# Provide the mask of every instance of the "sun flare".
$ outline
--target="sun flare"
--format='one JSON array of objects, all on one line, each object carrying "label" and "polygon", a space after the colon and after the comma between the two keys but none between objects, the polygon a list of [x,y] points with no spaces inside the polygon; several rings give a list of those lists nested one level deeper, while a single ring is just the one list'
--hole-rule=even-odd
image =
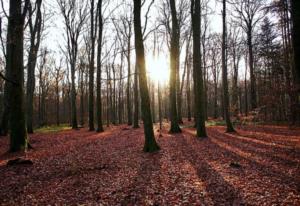
[{"label": "sun flare", "polygon": [[167,57],[162,56],[156,57],[154,58],[151,54],[151,57],[147,58],[147,71],[149,76],[152,81],[159,82],[162,84],[166,84],[169,80],[169,63],[167,59]]}]

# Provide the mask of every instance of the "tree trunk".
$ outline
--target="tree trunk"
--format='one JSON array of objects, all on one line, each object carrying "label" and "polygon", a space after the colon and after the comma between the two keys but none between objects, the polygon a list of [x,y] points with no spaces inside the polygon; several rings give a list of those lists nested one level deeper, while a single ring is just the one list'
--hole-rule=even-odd
[{"label": "tree trunk", "polygon": [[56,123],[58,127],[60,125],[60,121],[59,106],[59,100],[60,102],[59,95],[59,90],[58,79],[56,82]]},{"label": "tree trunk", "polygon": [[170,133],[180,133],[181,131],[180,127],[179,126],[177,110],[177,80],[179,64],[179,28],[176,9],[176,5],[175,0],[170,0],[171,13],[172,17],[172,28],[171,41],[170,68],[170,100],[170,116],[171,124]]},{"label": "tree trunk", "polygon": [[195,112],[195,122],[197,130],[197,137],[201,137],[203,138],[207,137],[205,125],[204,97],[203,80],[201,57],[201,47],[200,43],[201,35],[201,11],[200,0],[192,0],[192,16],[193,38],[193,70],[195,101],[195,106],[194,104]]},{"label": "tree trunk", "polygon": [[252,34],[252,27],[250,27],[249,29],[248,27],[247,38],[247,42],[249,55],[249,59],[250,77],[250,86],[251,104],[251,109],[253,110],[257,108],[257,104],[256,89],[256,82],[254,68],[254,60],[253,51]]},{"label": "tree trunk", "polygon": [[291,0],[292,6],[292,15],[293,27],[292,36],[293,40],[294,56],[295,72],[296,76],[295,79],[296,85],[296,89],[298,96],[297,98],[299,103],[300,99],[300,57],[299,59],[300,55],[300,2],[296,0]]},{"label": "tree trunk", "polygon": [[186,84],[187,96],[187,115],[188,121],[191,121],[192,116],[191,113],[191,92],[190,79],[191,73],[190,75],[191,68],[190,59],[188,56],[187,69],[187,80]]},{"label": "tree trunk", "polygon": [[23,48],[24,32],[23,33],[24,25],[24,15],[22,12],[22,0],[10,0],[9,17],[8,23],[7,42],[7,56],[8,78],[14,81],[9,88],[9,98],[10,112],[9,116],[10,136],[10,151],[13,152],[26,150],[28,143],[26,127],[25,119],[24,102],[24,94],[23,90],[24,84]]},{"label": "tree trunk", "polygon": [[139,128],[139,98],[138,100],[139,96],[138,89],[139,84],[138,79],[138,70],[137,65],[135,69],[134,80],[134,123],[133,128]]},{"label": "tree trunk", "polygon": [[[9,103],[9,88],[11,85],[12,84],[6,81],[5,80],[4,89],[3,106],[3,110],[1,118],[1,123],[0,134],[1,136],[5,136],[8,134],[8,130],[9,112],[9,108],[10,110]],[[6,72],[5,71],[7,77],[8,75],[8,69],[7,64],[5,68]]]},{"label": "tree trunk", "polygon": [[75,79],[75,66],[76,60],[72,60],[75,61],[71,63],[71,118],[72,124],[71,122],[72,129],[78,129],[77,118],[77,113],[76,100],[76,96]]},{"label": "tree trunk", "polygon": [[90,13],[91,23],[91,28],[90,32],[91,38],[91,52],[89,66],[89,129],[90,131],[94,131],[95,130],[94,125],[94,70],[95,64],[94,66],[95,50],[95,45],[94,18],[94,0],[91,0],[91,9]]},{"label": "tree trunk", "polygon": [[145,56],[143,40],[141,24],[141,0],[134,0],[134,19],[135,41],[136,54],[137,62],[137,66],[139,73],[139,86],[141,93],[141,100],[142,116],[144,124],[145,139],[144,150],[146,152],[154,152],[160,149],[155,139],[154,134],[153,128],[151,111],[149,93],[147,83],[146,69],[145,62]]},{"label": "tree trunk", "polygon": [[96,99],[97,105],[96,109],[97,111],[97,132],[102,132],[104,131],[103,127],[102,118],[102,111],[101,88],[101,84],[102,80],[101,78],[102,68],[101,61],[102,43],[103,24],[102,19],[102,0],[99,0],[98,3],[98,20],[99,22],[98,35],[97,62],[97,101]]},{"label": "tree trunk", "polygon": [[230,115],[229,93],[228,90],[227,63],[227,40],[226,21],[226,0],[223,0],[223,26],[222,45],[222,70],[223,90],[224,113],[227,127],[227,132],[233,132],[235,131],[231,122]]},{"label": "tree trunk", "polygon": [[37,2],[36,0],[36,17],[34,25],[32,17],[34,11],[30,11],[29,19],[30,35],[30,47],[28,56],[27,71],[27,84],[26,103],[26,107],[27,117],[26,115],[27,129],[28,133],[33,133],[33,102],[35,86],[35,71],[38,52],[40,44],[41,33],[42,19],[41,8],[42,0],[38,0]]}]

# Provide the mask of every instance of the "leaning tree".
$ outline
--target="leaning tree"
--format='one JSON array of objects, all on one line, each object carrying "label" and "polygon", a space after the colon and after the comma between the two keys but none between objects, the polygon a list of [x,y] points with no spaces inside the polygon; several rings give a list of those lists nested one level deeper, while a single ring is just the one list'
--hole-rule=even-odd
[{"label": "leaning tree", "polygon": [[134,29],[136,57],[136,64],[138,71],[139,75],[139,86],[141,99],[141,103],[142,117],[144,124],[145,139],[144,150],[146,152],[152,152],[156,151],[160,149],[155,139],[154,135],[152,117],[151,113],[150,100],[148,88],[146,72],[145,53],[142,30],[141,21],[141,0],[134,0]]}]

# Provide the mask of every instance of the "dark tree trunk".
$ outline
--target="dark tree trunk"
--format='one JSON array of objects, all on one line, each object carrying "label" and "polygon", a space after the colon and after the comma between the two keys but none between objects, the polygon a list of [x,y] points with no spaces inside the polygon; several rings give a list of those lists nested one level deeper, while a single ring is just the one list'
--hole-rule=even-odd
[{"label": "dark tree trunk", "polygon": [[187,115],[188,121],[191,121],[192,116],[191,111],[191,87],[190,83],[191,73],[191,62],[190,53],[188,49],[187,51],[188,55],[187,56],[187,77],[186,86],[187,108]]},{"label": "dark tree trunk", "polygon": [[90,10],[91,26],[90,30],[91,34],[91,46],[89,68],[89,129],[90,131],[94,131],[95,130],[94,125],[94,70],[95,64],[94,66],[95,52],[95,41],[94,22],[94,0],[91,0],[91,12]]},{"label": "dark tree trunk", "polygon": [[97,62],[97,101],[96,99],[97,105],[96,109],[97,111],[97,132],[102,132],[104,131],[103,127],[102,118],[102,111],[101,88],[101,84],[102,80],[101,78],[102,68],[101,61],[102,43],[103,24],[102,19],[102,0],[99,0],[98,3],[98,20],[99,26],[98,31],[98,35]]},{"label": "dark tree trunk", "polygon": [[194,104],[195,112],[195,122],[197,130],[197,137],[207,137],[205,125],[205,113],[204,96],[203,81],[203,77],[201,59],[201,47],[200,43],[201,29],[201,11],[200,0],[192,0],[191,11],[192,9],[192,16],[193,38],[193,70],[195,101],[195,106]]},{"label": "dark tree trunk", "polygon": [[[6,81],[5,80],[4,88],[3,105],[3,110],[1,118],[1,123],[0,134],[1,136],[5,136],[8,134],[8,130],[9,112],[9,108],[10,110],[9,103],[9,99],[8,101],[9,95],[9,88],[11,85],[12,84]],[[6,64],[5,71],[7,77],[8,75],[8,69]]]},{"label": "dark tree trunk", "polygon": [[292,13],[293,29],[292,36],[293,40],[294,56],[295,71],[296,77],[295,76],[296,85],[296,89],[298,96],[298,103],[300,100],[300,1],[298,0],[291,0],[292,6]]},{"label": "dark tree trunk", "polygon": [[134,19],[135,41],[136,54],[137,62],[137,66],[139,73],[139,86],[141,93],[141,100],[142,116],[144,124],[145,139],[144,150],[146,152],[154,152],[160,149],[155,139],[154,134],[153,128],[151,111],[149,93],[147,84],[147,80],[145,62],[145,56],[143,40],[141,24],[141,0],[134,0]]},{"label": "dark tree trunk", "polygon": [[161,134],[162,126],[162,100],[161,91],[160,84],[158,81],[158,106],[159,122],[160,132]]},{"label": "dark tree trunk", "polygon": [[23,48],[24,32],[23,33],[25,15],[22,12],[22,0],[10,0],[9,3],[10,3],[8,24],[7,41],[7,57],[8,79],[15,81],[9,88],[9,99],[10,111],[9,115],[10,137],[10,151],[13,152],[26,150],[28,143],[26,127],[25,119],[24,98],[24,94],[23,90],[24,84]]},{"label": "dark tree trunk", "polygon": [[226,0],[223,0],[223,26],[222,45],[222,70],[223,90],[223,96],[224,112],[227,128],[227,132],[233,132],[235,131],[232,124],[230,117],[230,111],[229,96],[228,87],[228,83],[227,64],[227,40],[226,21]]},{"label": "dark tree trunk", "polygon": [[84,86],[84,73],[85,65],[82,65],[82,67],[80,73],[80,78],[81,76],[80,81],[81,79],[80,84],[80,92],[81,90],[80,99],[80,124],[83,128],[84,124],[84,99],[85,95]]},{"label": "dark tree trunk", "polygon": [[127,84],[126,92],[127,98],[127,114],[128,122],[127,122],[129,126],[132,125],[132,112],[131,97],[130,93],[131,85],[131,28],[132,28],[130,23],[129,28],[128,42],[127,49],[127,67],[128,71]]},{"label": "dark tree trunk", "polygon": [[139,97],[138,88],[139,84],[138,79],[138,70],[137,65],[135,69],[134,80],[134,117],[133,128],[139,128]]},{"label": "dark tree trunk", "polygon": [[170,133],[180,133],[181,131],[180,127],[179,126],[177,108],[177,80],[179,64],[179,28],[176,9],[176,5],[175,0],[170,0],[171,13],[172,19],[172,28],[171,41],[170,68],[171,72],[170,79],[170,116],[171,124]]},{"label": "dark tree trunk", "polygon": [[60,120],[59,105],[60,101],[59,94],[59,88],[58,81],[57,79],[56,86],[56,90],[55,88],[56,92],[56,123],[58,127],[60,124]]},{"label": "dark tree trunk", "polygon": [[29,17],[30,39],[30,47],[28,56],[27,71],[27,83],[26,104],[27,117],[26,119],[27,125],[27,129],[28,133],[33,133],[33,102],[35,86],[35,71],[38,52],[40,44],[41,33],[42,21],[42,17],[41,8],[42,0],[37,0],[36,3],[36,16],[34,24],[33,23],[33,10],[31,4],[30,7]]},{"label": "dark tree trunk", "polygon": [[247,43],[249,55],[249,59],[250,77],[250,86],[251,104],[251,108],[253,111],[256,107],[257,109],[257,104],[256,87],[256,81],[254,67],[254,58],[253,51],[252,34],[252,27],[250,27],[249,29],[248,27],[247,38]]}]

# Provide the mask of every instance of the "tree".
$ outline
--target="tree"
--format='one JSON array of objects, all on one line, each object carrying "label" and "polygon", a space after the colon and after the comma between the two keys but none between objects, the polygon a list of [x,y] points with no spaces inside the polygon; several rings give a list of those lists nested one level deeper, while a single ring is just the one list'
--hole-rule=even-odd
[{"label": "tree", "polygon": [[171,13],[172,19],[171,43],[170,54],[170,107],[170,116],[171,124],[170,133],[177,133],[181,132],[178,121],[177,106],[177,94],[176,89],[177,89],[176,85],[177,75],[179,75],[177,72],[177,67],[179,67],[179,28],[176,9],[176,5],[175,0],[170,0]]},{"label": "tree", "polygon": [[10,138],[10,151],[14,152],[26,150],[28,145],[27,133],[25,120],[24,95],[24,71],[23,58],[24,24],[25,18],[28,8],[29,0],[25,1],[25,4],[22,11],[22,0],[9,0],[9,16],[8,20],[7,43],[7,78],[13,81],[9,87],[9,95],[8,100],[10,107],[9,116]]},{"label": "tree", "polygon": [[76,98],[75,76],[77,59],[78,53],[79,37],[81,33],[87,16],[86,7],[81,3],[77,0],[67,0],[69,1],[61,0],[57,0],[61,13],[64,19],[65,28],[66,32],[67,40],[67,54],[71,72],[71,124],[73,129],[78,129],[77,121]]},{"label": "tree", "polygon": [[234,9],[237,14],[235,17],[237,18],[240,25],[242,29],[243,29],[247,36],[247,43],[248,51],[249,55],[248,55],[250,75],[250,87],[251,105],[251,109],[253,109],[257,108],[257,100],[256,81],[254,64],[253,41],[253,33],[255,28],[263,16],[262,17],[261,13],[263,9],[264,1],[262,0],[232,0],[231,3],[233,3]]},{"label": "tree", "polygon": [[62,63],[63,59],[61,58],[59,62],[59,65],[55,65],[57,64],[55,63],[53,74],[55,81],[55,86],[56,110],[56,123],[58,127],[60,124],[60,93],[60,88],[59,84],[61,80],[63,80],[64,71],[63,73],[62,68]]},{"label": "tree", "polygon": [[197,131],[197,137],[203,137],[201,138],[207,137],[205,125],[204,98],[203,79],[201,54],[201,47],[200,43],[201,35],[201,15],[200,0],[192,0],[191,3],[192,28],[193,30],[193,69],[194,89],[194,93],[195,105],[194,103],[195,111],[195,120]]},{"label": "tree", "polygon": [[145,57],[144,45],[143,41],[143,37],[141,25],[141,0],[134,0],[134,26],[136,58],[137,62],[136,62],[139,75],[139,88],[141,92],[141,103],[142,117],[144,124],[145,139],[144,150],[146,152],[154,152],[160,149],[158,145],[155,140],[153,128],[151,110],[149,93],[147,83]]},{"label": "tree", "polygon": [[223,26],[222,45],[222,68],[223,96],[224,112],[227,128],[227,132],[233,132],[235,131],[231,122],[230,117],[230,113],[229,94],[228,90],[227,63],[227,40],[226,21],[226,0],[223,0],[223,14],[222,12],[223,20]]},{"label": "tree", "polygon": [[94,5],[94,0],[91,0],[90,2],[91,6],[90,11],[90,45],[91,43],[89,62],[89,129],[90,131],[94,131],[95,130],[94,125],[94,74],[95,62],[94,64],[95,58],[95,43],[96,39],[95,24],[95,17],[94,12],[95,14]]},{"label": "tree", "polygon": [[[41,9],[42,4],[42,0],[36,0],[35,7],[34,9],[30,2],[29,5],[29,18],[28,23],[30,31],[30,47],[28,56],[27,69],[27,82],[26,105],[27,116],[26,120],[27,124],[27,129],[28,133],[33,133],[33,101],[35,86],[35,72],[37,57],[41,39],[41,36],[43,20]],[[34,20],[34,14],[36,9],[36,14]]]},{"label": "tree", "polygon": [[101,61],[102,43],[103,26],[102,13],[102,0],[98,0],[97,8],[98,18],[98,29],[97,56],[97,97],[96,101],[97,105],[96,104],[97,117],[96,115],[97,123],[97,132],[102,132],[104,131],[103,127],[102,118],[102,110],[101,91],[101,85],[102,81],[101,77],[102,69]]},{"label": "tree", "polygon": [[292,10],[292,15],[293,29],[292,34],[294,53],[294,59],[296,75],[296,88],[298,95],[298,101],[300,101],[300,58],[299,59],[300,53],[300,2],[295,0],[291,0]]}]

